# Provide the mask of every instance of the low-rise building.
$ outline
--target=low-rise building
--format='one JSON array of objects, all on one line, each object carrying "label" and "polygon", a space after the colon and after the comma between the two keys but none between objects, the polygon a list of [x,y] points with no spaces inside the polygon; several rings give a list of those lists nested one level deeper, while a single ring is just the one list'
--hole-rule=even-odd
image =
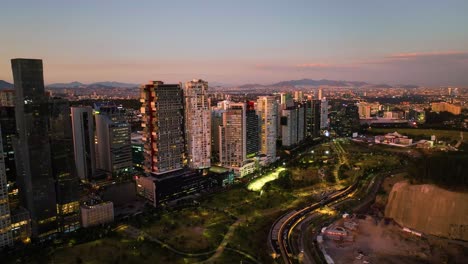
[{"label": "low-rise building", "polygon": [[98,225],[113,222],[114,220],[114,208],[112,202],[96,202],[92,201],[81,205],[80,209],[81,213],[81,223],[84,228]]}]

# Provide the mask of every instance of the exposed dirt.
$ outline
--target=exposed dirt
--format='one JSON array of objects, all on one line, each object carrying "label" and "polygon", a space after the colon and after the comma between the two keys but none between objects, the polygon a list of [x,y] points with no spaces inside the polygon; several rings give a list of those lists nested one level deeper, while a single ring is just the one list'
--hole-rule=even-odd
[{"label": "exposed dirt", "polygon": [[[447,240],[433,237],[419,237],[402,231],[402,228],[392,221],[378,220],[368,216],[366,219],[354,219],[359,225],[358,230],[350,232],[354,237],[354,242],[348,242],[325,240],[324,244],[328,253],[333,259],[335,263],[368,263],[395,263],[411,264],[422,263],[464,263],[468,256],[468,243],[464,242],[451,242]],[[336,222],[340,225],[343,220]]]}]

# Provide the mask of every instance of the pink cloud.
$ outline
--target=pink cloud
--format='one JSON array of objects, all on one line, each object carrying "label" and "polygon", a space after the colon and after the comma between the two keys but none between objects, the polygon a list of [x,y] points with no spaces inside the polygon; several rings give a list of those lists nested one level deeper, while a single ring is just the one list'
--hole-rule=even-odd
[{"label": "pink cloud", "polygon": [[440,52],[424,52],[404,53],[393,54],[385,58],[390,59],[413,59],[422,58],[433,57],[437,57],[444,56],[442,57],[451,56],[461,56],[463,57],[468,56],[468,52],[452,51],[444,51]]}]

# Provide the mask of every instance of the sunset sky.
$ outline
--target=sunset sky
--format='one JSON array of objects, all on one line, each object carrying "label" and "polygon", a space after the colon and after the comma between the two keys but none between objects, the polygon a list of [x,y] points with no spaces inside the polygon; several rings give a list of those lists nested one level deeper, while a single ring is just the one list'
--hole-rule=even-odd
[{"label": "sunset sky", "polygon": [[12,81],[10,58],[43,58],[46,83],[78,81],[82,82],[111,81],[142,83],[152,80],[175,82],[199,78],[218,83],[230,84],[253,83],[272,83],[283,80],[307,78],[318,79],[362,80],[376,83],[468,86],[468,1],[431,0],[409,1],[357,0],[329,1],[251,1],[247,0],[227,1],[176,1],[4,1],[0,2],[0,79]]}]

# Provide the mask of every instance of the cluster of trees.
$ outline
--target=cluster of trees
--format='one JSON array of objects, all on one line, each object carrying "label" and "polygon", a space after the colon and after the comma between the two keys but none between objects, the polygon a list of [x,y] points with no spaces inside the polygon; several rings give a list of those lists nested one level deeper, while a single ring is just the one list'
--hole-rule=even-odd
[{"label": "cluster of trees", "polygon": [[440,153],[430,156],[426,156],[412,161],[408,168],[409,177],[417,183],[431,183],[448,188],[464,188],[468,187],[468,153],[458,152],[450,152],[446,153]]}]

